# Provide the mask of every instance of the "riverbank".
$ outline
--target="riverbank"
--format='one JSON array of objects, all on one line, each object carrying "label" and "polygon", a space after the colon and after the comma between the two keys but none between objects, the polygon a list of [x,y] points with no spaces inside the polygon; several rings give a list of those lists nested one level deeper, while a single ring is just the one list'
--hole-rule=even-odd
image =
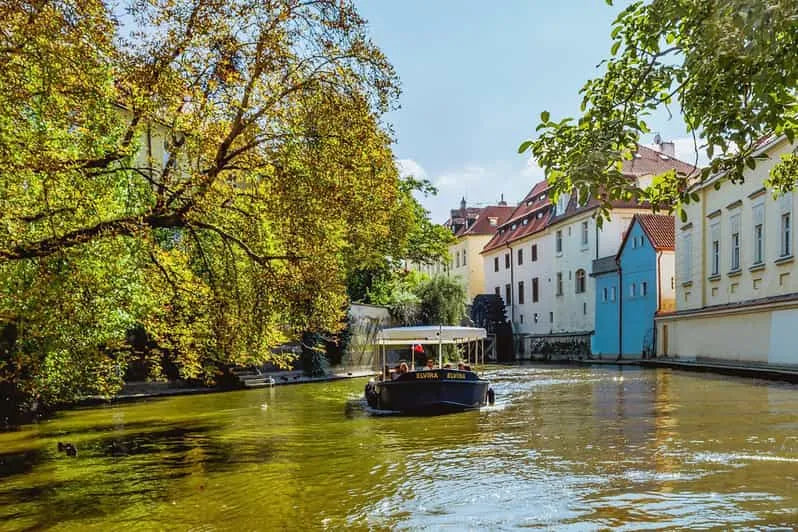
[{"label": "riverbank", "polygon": [[743,363],[732,361],[718,361],[698,360],[694,361],[659,358],[660,359],[648,359],[639,361],[640,367],[655,368],[666,368],[697,372],[718,374],[730,376],[789,382],[794,384],[798,383],[798,367],[790,366],[777,366],[761,363]]},{"label": "riverbank", "polygon": [[[119,393],[113,396],[89,396],[79,400],[75,403],[81,406],[112,402],[122,402],[133,401],[151,398],[198,394],[204,394],[226,392],[242,389],[237,387],[219,387],[191,386],[178,382],[136,382],[126,384]],[[298,371],[285,371],[264,373],[263,377],[270,377],[274,380],[272,386],[324,382],[355,378],[367,377],[376,374],[373,370],[355,370],[343,372],[335,372],[322,377],[309,377]]]},{"label": "riverbank", "polygon": [[718,361],[703,359],[688,360],[667,358],[645,359],[604,359],[572,358],[570,359],[546,360],[537,360],[531,361],[537,363],[570,364],[589,366],[604,366],[608,365],[629,366],[637,366],[645,368],[665,368],[704,373],[710,373],[729,376],[786,382],[798,384],[798,366],[781,366],[764,363],[728,361]]}]

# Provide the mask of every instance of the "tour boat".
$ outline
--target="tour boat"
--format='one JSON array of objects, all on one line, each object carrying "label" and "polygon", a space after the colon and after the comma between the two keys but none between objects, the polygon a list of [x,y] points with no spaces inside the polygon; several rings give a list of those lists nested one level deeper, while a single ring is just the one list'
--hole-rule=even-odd
[{"label": "tour boat", "polygon": [[[444,326],[417,326],[415,327],[385,328],[378,333],[375,343],[379,346],[383,370],[376,380],[372,380],[366,385],[365,394],[369,406],[375,410],[415,414],[434,414],[478,408],[493,402],[493,393],[489,381],[482,378],[473,370],[444,367],[442,357],[442,345],[466,345],[466,358],[470,366],[472,358],[476,366],[481,357],[484,364],[484,340],[487,332],[481,328]],[[410,354],[409,372],[393,373],[386,364],[386,348],[390,346],[408,346]],[[438,346],[438,366],[432,369],[415,369],[416,348],[418,346]]]}]

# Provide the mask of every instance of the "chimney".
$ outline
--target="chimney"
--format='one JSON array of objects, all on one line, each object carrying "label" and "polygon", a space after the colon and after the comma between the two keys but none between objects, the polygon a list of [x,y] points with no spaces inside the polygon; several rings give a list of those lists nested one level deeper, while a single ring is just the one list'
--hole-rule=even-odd
[{"label": "chimney", "polygon": [[660,149],[661,153],[670,157],[675,158],[675,146],[674,142],[662,142],[660,145]]},{"label": "chimney", "polygon": [[656,133],[654,137],[654,142],[658,147],[661,154],[674,158],[675,158],[675,146],[674,142],[663,141],[660,134]]},{"label": "chimney", "polygon": [[507,204],[504,199],[503,193],[502,192],[500,202],[497,204],[500,206],[506,206]]}]

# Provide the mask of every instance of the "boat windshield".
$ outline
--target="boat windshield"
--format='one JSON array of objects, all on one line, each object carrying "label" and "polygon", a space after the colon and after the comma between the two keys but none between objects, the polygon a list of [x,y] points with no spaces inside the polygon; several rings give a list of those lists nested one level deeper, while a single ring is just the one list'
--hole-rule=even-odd
[{"label": "boat windshield", "polygon": [[[426,358],[426,367],[421,369],[444,369],[442,345],[465,345],[464,362],[459,363],[457,369],[471,369],[472,360],[475,366],[480,363],[484,364],[484,341],[487,336],[487,331],[483,328],[448,326],[417,326],[410,327],[384,328],[377,334],[376,342],[380,347],[382,366],[386,372],[386,377],[391,373],[398,373],[398,367],[393,371],[389,370],[386,364],[386,351],[389,346],[408,346],[410,351],[410,362],[409,369],[416,369],[415,363],[416,357]],[[437,344],[437,368],[432,355],[432,351]],[[431,350],[428,354],[426,349]]]}]

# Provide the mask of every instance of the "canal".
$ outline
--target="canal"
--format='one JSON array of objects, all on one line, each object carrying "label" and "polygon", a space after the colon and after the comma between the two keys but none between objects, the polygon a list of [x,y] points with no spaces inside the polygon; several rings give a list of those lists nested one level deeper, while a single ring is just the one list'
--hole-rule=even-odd
[{"label": "canal", "polygon": [[[364,379],[165,399],[66,411],[49,420],[0,434],[0,530],[93,530],[452,529],[560,528],[572,530],[695,527],[793,526],[798,522],[798,386],[640,368],[526,366],[493,368],[486,373],[494,382],[497,404],[478,412],[423,418],[369,416],[360,400]],[[79,450],[76,458],[57,451],[58,441],[71,441]]]}]

